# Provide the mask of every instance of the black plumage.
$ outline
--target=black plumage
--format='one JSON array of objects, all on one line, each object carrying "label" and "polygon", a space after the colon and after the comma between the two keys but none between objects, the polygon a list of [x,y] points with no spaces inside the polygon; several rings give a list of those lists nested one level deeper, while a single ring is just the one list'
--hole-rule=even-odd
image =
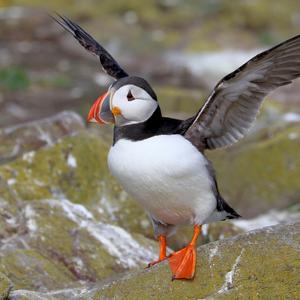
[{"label": "black plumage", "polygon": [[53,19],[65,29],[72,34],[75,38],[85,49],[98,56],[103,69],[106,73],[117,80],[124,77],[129,76],[120,66],[112,56],[91,36],[83,29],[77,24],[65,17],[58,15],[57,14],[57,18],[52,16]]}]

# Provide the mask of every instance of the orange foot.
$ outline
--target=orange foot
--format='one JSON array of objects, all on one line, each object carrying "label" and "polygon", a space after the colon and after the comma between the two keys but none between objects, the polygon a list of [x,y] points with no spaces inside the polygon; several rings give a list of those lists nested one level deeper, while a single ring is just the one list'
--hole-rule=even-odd
[{"label": "orange foot", "polygon": [[159,259],[149,263],[146,268],[149,268],[167,259],[168,257],[167,256],[161,259]]},{"label": "orange foot", "polygon": [[159,259],[155,261],[149,263],[147,267],[148,268],[154,265],[163,261],[168,258],[166,255],[166,236],[162,235],[161,235],[158,237],[159,243],[160,248]]},{"label": "orange foot", "polygon": [[201,226],[195,226],[194,229],[194,234],[192,240],[189,245],[182,249],[178,251],[171,254],[169,258],[169,262],[170,266],[173,276],[172,275],[172,280],[179,279],[193,279],[194,275],[195,275],[196,257],[196,242],[199,235],[201,231]]},{"label": "orange foot", "polygon": [[169,259],[169,262],[170,266],[173,276],[172,275],[172,280],[179,279],[193,279],[195,273],[196,259],[196,251],[195,246],[191,245],[188,245],[188,246],[176,252],[172,253]]}]

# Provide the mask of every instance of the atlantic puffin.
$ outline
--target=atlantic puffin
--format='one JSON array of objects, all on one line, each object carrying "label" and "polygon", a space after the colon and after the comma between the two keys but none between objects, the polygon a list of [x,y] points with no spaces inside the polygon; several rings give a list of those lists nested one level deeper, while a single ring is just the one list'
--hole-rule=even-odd
[{"label": "atlantic puffin", "polygon": [[[172,274],[172,279],[192,279],[195,273],[196,257],[196,241],[201,232],[201,226],[207,223],[241,217],[220,195],[214,170],[211,163],[205,156],[205,150],[211,150],[232,145],[245,135],[253,123],[263,100],[268,93],[276,88],[290,83],[294,79],[300,76],[300,34],[281,43],[272,48],[257,55],[218,82],[204,104],[196,114],[185,120],[163,117],[159,105],[156,94],[148,82],[143,78],[129,75],[105,49],[90,35],[78,25],[69,19],[58,15],[54,19],[65,29],[70,32],[83,47],[99,57],[102,67],[106,73],[115,79],[104,95],[100,96],[92,106],[88,115],[88,121],[103,124],[114,124],[113,142],[108,154],[108,166],[112,174],[129,194],[133,196],[146,211],[153,223],[155,237],[158,239],[160,248],[158,260],[150,263],[150,267],[168,258]],[[194,225],[194,232],[190,243],[182,249],[166,255],[167,237],[174,233],[177,225]]]}]

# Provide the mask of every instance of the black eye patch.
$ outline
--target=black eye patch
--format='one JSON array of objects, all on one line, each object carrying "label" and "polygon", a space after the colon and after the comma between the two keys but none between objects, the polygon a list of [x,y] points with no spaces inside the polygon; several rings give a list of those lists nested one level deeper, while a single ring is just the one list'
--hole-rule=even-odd
[{"label": "black eye patch", "polygon": [[127,95],[127,100],[130,101],[135,100],[135,99],[130,90],[129,91]]}]

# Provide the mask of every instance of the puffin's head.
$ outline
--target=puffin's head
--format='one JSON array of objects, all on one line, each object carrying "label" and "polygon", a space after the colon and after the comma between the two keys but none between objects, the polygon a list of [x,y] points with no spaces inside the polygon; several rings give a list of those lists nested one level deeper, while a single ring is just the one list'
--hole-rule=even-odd
[{"label": "puffin's head", "polygon": [[110,87],[107,92],[98,98],[93,105],[90,110],[88,117],[88,122],[96,122],[101,124],[114,123],[118,126],[122,126],[144,122],[149,119],[158,107],[156,95],[148,83],[144,79],[137,77],[128,75],[117,62],[95,39],[76,23],[65,17],[58,15],[52,18],[65,29],[72,34],[77,41],[87,50],[98,56],[103,69],[107,74],[116,80]]},{"label": "puffin's head", "polygon": [[88,117],[88,122],[96,122],[101,124],[114,123],[118,126],[122,126],[140,123],[144,122],[149,119],[156,110],[158,106],[156,94],[146,80],[142,78],[134,76],[128,76],[119,79],[112,84],[106,93],[98,98],[93,105],[90,110]]}]

